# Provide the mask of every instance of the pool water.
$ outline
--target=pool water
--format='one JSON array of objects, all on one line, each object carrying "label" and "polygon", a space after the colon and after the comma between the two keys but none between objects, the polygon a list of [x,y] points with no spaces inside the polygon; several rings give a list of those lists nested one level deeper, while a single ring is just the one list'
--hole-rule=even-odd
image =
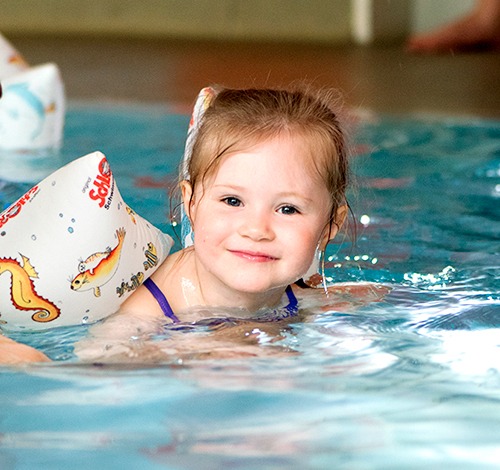
[{"label": "pool water", "polygon": [[[384,300],[348,313],[329,310],[308,316],[308,321],[291,326],[280,345],[297,353],[270,357],[196,360],[185,363],[174,358],[166,364],[83,365],[73,357],[72,343],[86,334],[84,326],[14,336],[43,350],[57,361],[52,365],[1,370],[0,459],[1,469],[222,469],[387,469],[498,468],[500,457],[500,306],[499,294],[500,236],[500,122],[465,118],[364,115],[355,126],[353,160],[356,190],[351,195],[358,236],[356,243],[344,239],[328,248],[325,272],[330,282],[377,281],[393,288]],[[47,172],[85,153],[100,149],[108,156],[122,195],[132,208],[165,231],[173,233],[169,222],[168,195],[183,148],[188,116],[163,106],[73,104],[68,111],[65,143],[60,156],[26,157],[21,171],[3,155],[0,183],[0,206],[5,207]]]}]

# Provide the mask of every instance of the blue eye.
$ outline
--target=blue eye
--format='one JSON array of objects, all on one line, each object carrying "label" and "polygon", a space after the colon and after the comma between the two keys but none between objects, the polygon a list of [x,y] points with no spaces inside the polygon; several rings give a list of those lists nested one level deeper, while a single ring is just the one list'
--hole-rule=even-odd
[{"label": "blue eye", "polygon": [[290,206],[283,206],[278,209],[278,211],[281,213],[285,215],[290,215],[299,213],[299,212],[296,207]]},{"label": "blue eye", "polygon": [[242,204],[240,200],[238,198],[234,197],[227,197],[221,200],[228,205],[234,207],[238,207]]}]

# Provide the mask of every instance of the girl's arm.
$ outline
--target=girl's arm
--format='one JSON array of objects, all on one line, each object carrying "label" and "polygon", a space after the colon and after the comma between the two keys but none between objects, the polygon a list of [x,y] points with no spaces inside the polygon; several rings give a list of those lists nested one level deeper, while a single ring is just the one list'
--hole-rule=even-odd
[{"label": "girl's arm", "polygon": [[322,277],[318,274],[308,279],[307,283],[300,281],[296,284],[299,288],[300,294],[303,298],[311,298],[320,301],[319,309],[325,311],[334,310],[342,312],[352,312],[370,303],[383,301],[386,296],[392,289],[386,285],[369,282],[340,283],[328,286],[326,293],[322,286]]},{"label": "girl's arm", "polygon": [[15,365],[38,362],[49,362],[50,360],[46,355],[32,347],[19,343],[7,337],[0,334],[0,364]]},{"label": "girl's arm", "polygon": [[[125,308],[97,323],[89,328],[87,336],[78,341],[74,346],[74,352],[79,359],[85,362],[128,362],[135,359],[145,345],[150,349],[158,349],[149,341],[151,337],[160,331],[160,321],[157,317],[150,315],[142,310],[130,308]],[[154,356],[160,354],[155,352]]]}]

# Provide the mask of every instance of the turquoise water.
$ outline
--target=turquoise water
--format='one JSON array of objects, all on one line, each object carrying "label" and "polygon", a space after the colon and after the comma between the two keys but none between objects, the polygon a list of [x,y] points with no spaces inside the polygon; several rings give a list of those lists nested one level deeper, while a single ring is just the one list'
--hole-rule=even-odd
[{"label": "turquoise water", "polygon": [[[84,326],[15,337],[40,347],[58,362],[48,366],[1,370],[0,468],[5,469],[137,469],[388,469],[497,468],[500,460],[500,303],[499,299],[500,191],[500,122],[470,119],[397,116],[364,116],[357,125],[353,161],[357,189],[351,196],[359,237],[355,245],[347,241],[329,247],[326,274],[334,281],[379,281],[394,288],[384,300],[350,313],[322,311],[291,327],[281,343],[299,354],[249,359],[209,359],[184,363],[176,360],[160,365],[97,366],[77,364],[70,345],[85,333]],[[188,117],[162,107],[72,105],[68,111],[65,143],[60,157],[27,157],[22,171],[9,171],[9,161],[1,161],[0,204],[3,208],[30,187],[42,173],[93,150],[103,150],[110,162],[123,197],[136,211],[167,232],[172,230],[168,221],[168,190],[182,152]]]}]

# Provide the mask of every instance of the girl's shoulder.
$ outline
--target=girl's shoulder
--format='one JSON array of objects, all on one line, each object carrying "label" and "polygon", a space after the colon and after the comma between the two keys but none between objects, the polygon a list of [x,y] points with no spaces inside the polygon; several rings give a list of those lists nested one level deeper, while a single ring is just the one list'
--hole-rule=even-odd
[{"label": "girl's shoulder", "polygon": [[[180,292],[181,274],[179,270],[186,256],[186,252],[191,251],[190,249],[184,249],[169,255],[157,270],[151,277],[157,287],[170,302],[177,305],[177,298]],[[126,315],[139,315],[145,317],[158,317],[163,318],[163,312],[160,307],[158,302],[146,285],[142,284],[122,305],[119,313]]]}]

